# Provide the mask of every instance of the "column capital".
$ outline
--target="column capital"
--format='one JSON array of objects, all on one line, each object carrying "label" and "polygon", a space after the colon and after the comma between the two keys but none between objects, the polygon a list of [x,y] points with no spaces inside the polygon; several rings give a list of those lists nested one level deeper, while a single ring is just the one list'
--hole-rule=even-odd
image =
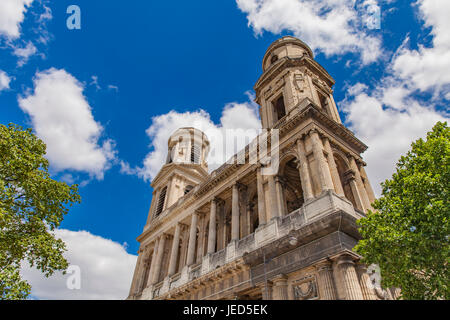
[{"label": "column capital", "polygon": [[247,189],[247,186],[237,181],[233,184],[233,188],[234,187],[236,186],[240,192],[241,191]]},{"label": "column capital", "polygon": [[366,273],[368,268],[366,264],[362,263],[357,263],[356,266],[357,271],[360,273]]},{"label": "column capital", "polygon": [[319,135],[320,133],[318,129],[314,127],[315,128],[313,128],[308,131],[308,135],[311,136],[315,134]]},{"label": "column capital", "polygon": [[166,239],[166,240],[170,238],[171,236],[171,235],[164,232],[158,237],[161,239]]},{"label": "column capital", "polygon": [[339,256],[335,259],[336,266],[337,265],[346,264],[355,265],[355,260],[357,259],[353,256],[349,254],[343,254]]},{"label": "column capital", "polygon": [[348,170],[344,173],[344,177],[346,181],[351,181],[356,179],[356,174],[354,170],[350,169]]},{"label": "column capital", "polygon": [[302,135],[298,137],[295,139],[295,143],[298,145],[299,143],[303,143],[307,134],[302,134]]},{"label": "column capital", "polygon": [[315,265],[315,267],[318,272],[325,271],[325,270],[328,271],[332,270],[332,261],[330,260],[324,260],[326,261],[319,262],[319,263]]},{"label": "column capital", "polygon": [[272,281],[273,285],[278,286],[276,285],[281,285],[286,284],[288,277],[288,276],[284,274],[280,274],[272,278]]},{"label": "column capital", "polygon": [[285,184],[285,180],[284,177],[283,177],[279,175],[275,175],[275,182],[277,183],[281,183],[282,185]]}]

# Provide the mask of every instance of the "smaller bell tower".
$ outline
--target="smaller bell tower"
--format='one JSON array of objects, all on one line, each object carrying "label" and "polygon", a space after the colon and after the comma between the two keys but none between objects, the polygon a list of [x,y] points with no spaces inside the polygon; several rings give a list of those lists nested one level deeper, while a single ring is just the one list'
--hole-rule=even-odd
[{"label": "smaller bell tower", "polygon": [[302,110],[298,107],[303,100],[307,98],[315,104],[332,119],[337,122],[341,123],[340,117],[333,96],[332,87],[335,83],[331,76],[314,59],[313,51],[302,41],[294,37],[286,36],[272,43],[265,54],[262,63],[263,73],[254,88],[256,93],[256,97],[255,101],[260,105],[260,116],[263,128],[267,129],[279,126],[282,121],[290,118],[296,113]]},{"label": "smaller bell tower", "polygon": [[151,184],[154,190],[150,209],[147,221],[147,225],[154,219],[161,215],[163,212],[171,207],[181,198],[188,193],[208,177],[208,165],[206,160],[209,152],[209,148],[210,144],[205,134],[201,131],[195,128],[189,127],[179,129],[172,134],[168,141],[168,150],[166,162],[153,180]]}]

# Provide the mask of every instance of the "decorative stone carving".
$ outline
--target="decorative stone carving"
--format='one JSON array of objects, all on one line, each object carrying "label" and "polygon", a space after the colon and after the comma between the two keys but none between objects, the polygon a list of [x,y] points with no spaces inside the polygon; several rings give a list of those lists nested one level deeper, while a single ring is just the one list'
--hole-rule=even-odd
[{"label": "decorative stone carving", "polygon": [[294,76],[294,84],[296,89],[300,92],[304,92],[305,88],[305,80],[303,75],[298,73],[295,73]]},{"label": "decorative stone carving", "polygon": [[310,300],[317,299],[318,297],[317,282],[315,277],[313,276],[308,276],[296,281],[292,284],[294,298],[297,300]]}]

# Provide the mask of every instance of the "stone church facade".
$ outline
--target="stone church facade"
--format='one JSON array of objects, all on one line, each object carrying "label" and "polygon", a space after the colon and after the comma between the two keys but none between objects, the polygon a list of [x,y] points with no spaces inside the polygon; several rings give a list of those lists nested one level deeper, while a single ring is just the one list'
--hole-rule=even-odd
[{"label": "stone church facade", "polygon": [[312,50],[301,41],[292,37],[283,37],[270,45],[263,59],[263,73],[254,87],[263,129],[267,129],[267,143],[272,154],[271,137],[276,129],[278,140],[277,171],[264,175],[267,162],[250,160],[260,155],[262,147],[252,148],[248,146],[232,159],[240,157],[246,161],[230,161],[208,174],[206,159],[210,148],[208,138],[196,128],[181,128],[169,138],[167,160],[151,184],[154,190],[147,221],[142,233],[137,239],[140,243],[139,254],[128,299],[292,299],[296,300],[315,299],[393,299],[400,293],[396,290],[382,290],[372,286],[367,267],[359,263],[360,257],[351,250],[360,238],[355,221],[364,216],[375,197],[364,168],[366,164],[360,155],[368,148],[342,124],[333,96],[334,79],[315,61]]}]

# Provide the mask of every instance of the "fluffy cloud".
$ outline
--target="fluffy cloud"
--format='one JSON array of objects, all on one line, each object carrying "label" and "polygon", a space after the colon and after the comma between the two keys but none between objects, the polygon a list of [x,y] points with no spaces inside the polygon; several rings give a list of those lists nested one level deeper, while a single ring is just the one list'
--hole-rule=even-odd
[{"label": "fluffy cloud", "polygon": [[0,91],[2,91],[10,88],[9,87],[9,86],[11,79],[8,75],[7,73],[2,70],[0,70]]},{"label": "fluffy cloud", "polygon": [[97,236],[85,231],[80,231],[76,232],[59,228],[56,232],[56,236],[65,242],[68,250],[64,255],[71,266],[78,266],[80,271],[80,289],[69,289],[67,283],[74,274],[67,274],[57,273],[46,279],[39,270],[27,267],[22,268],[22,274],[24,279],[28,280],[32,287],[32,296],[39,299],[124,299],[128,296],[137,256],[126,253],[125,246],[113,241]]},{"label": "fluffy cloud", "polygon": [[379,38],[368,34],[368,28],[376,27],[373,21],[368,19],[373,18],[377,19],[377,12],[367,12],[371,8],[376,8],[372,0],[360,1],[360,6],[355,6],[355,0],[236,0],[239,9],[247,14],[248,23],[258,35],[265,30],[277,34],[285,30],[289,31],[310,45],[314,50],[318,50],[328,55],[340,55],[347,52],[360,53],[363,62],[367,63],[375,61],[381,53],[381,42]]},{"label": "fluffy cloud", "polygon": [[0,35],[6,36],[7,38],[12,39],[18,38],[20,35],[20,24],[23,22],[25,13],[33,1],[34,0],[2,0],[0,3]]},{"label": "fluffy cloud", "polygon": [[410,50],[406,48],[407,42],[399,51],[393,63],[393,68],[396,74],[410,84],[414,88],[424,91],[432,88],[439,91],[443,89],[449,91],[450,86],[450,19],[448,18],[450,14],[450,1],[419,0],[416,3],[418,7],[420,18],[424,21],[425,27],[432,27],[431,35],[433,36],[432,47],[427,47],[420,45],[418,50]]},{"label": "fluffy cloud", "polygon": [[[380,183],[391,176],[394,170],[394,165],[401,155],[405,154],[409,148],[412,141],[425,136],[426,132],[430,130],[437,121],[445,121],[445,116],[431,107],[422,105],[414,99],[403,94],[405,88],[379,88],[374,92],[369,93],[362,91],[355,96],[351,101],[345,101],[342,105],[346,114],[346,121],[351,130],[370,147],[364,155],[364,159],[368,164],[367,171],[375,192],[379,195],[381,190]],[[400,93],[400,97],[394,93]]]},{"label": "fluffy cloud", "polygon": [[26,45],[25,47],[14,47],[14,55],[18,57],[19,58],[18,62],[18,66],[20,67],[26,64],[29,58],[35,54],[36,54],[37,50],[37,49],[31,41],[29,41]]},{"label": "fluffy cloud", "polygon": [[[384,78],[379,81],[377,86],[371,90],[364,84],[359,83],[351,87],[348,91],[348,96],[342,103],[348,125],[356,134],[360,138],[369,145],[369,149],[365,155],[368,165],[368,173],[376,192],[380,195],[380,188],[379,183],[390,177],[394,170],[394,163],[409,150],[411,142],[425,135],[437,121],[448,121],[449,113],[438,106],[446,104],[445,99],[449,100],[448,91],[450,80],[448,73],[450,69],[450,37],[448,33],[450,23],[447,18],[450,13],[450,3],[439,2],[431,0],[420,0],[415,3],[418,7],[421,18],[425,21],[425,25],[432,28],[433,46],[429,48],[422,46],[417,50],[408,50],[405,43],[396,53],[387,68],[388,72]],[[433,94],[433,98],[426,101],[421,100],[417,92]]]},{"label": "fluffy cloud", "polygon": [[100,146],[100,140],[103,130],[101,124],[95,121],[90,106],[83,95],[83,85],[75,78],[64,70],[51,69],[37,73],[34,79],[34,92],[30,92],[24,97],[19,97],[19,107],[30,116],[35,132],[47,144],[47,156],[54,170],[59,171],[68,169],[85,172],[99,179],[103,178],[104,173],[110,166],[111,160],[115,158],[114,144],[113,140],[105,140]]},{"label": "fluffy cloud", "polygon": [[220,124],[215,124],[211,119],[209,114],[203,110],[181,113],[174,111],[158,116],[152,118],[152,122],[146,132],[151,140],[150,146],[153,150],[145,157],[142,168],[132,168],[125,162],[121,162],[121,172],[127,174],[137,174],[146,180],[151,179],[156,176],[161,167],[165,162],[167,155],[168,144],[168,139],[178,128],[185,127],[194,127],[202,131],[207,135],[211,148],[208,158],[209,169],[214,170],[226,161],[238,151],[243,148],[257,135],[261,126],[258,114],[257,108],[253,103],[247,102],[245,103],[229,103],[224,107],[220,120]]}]

